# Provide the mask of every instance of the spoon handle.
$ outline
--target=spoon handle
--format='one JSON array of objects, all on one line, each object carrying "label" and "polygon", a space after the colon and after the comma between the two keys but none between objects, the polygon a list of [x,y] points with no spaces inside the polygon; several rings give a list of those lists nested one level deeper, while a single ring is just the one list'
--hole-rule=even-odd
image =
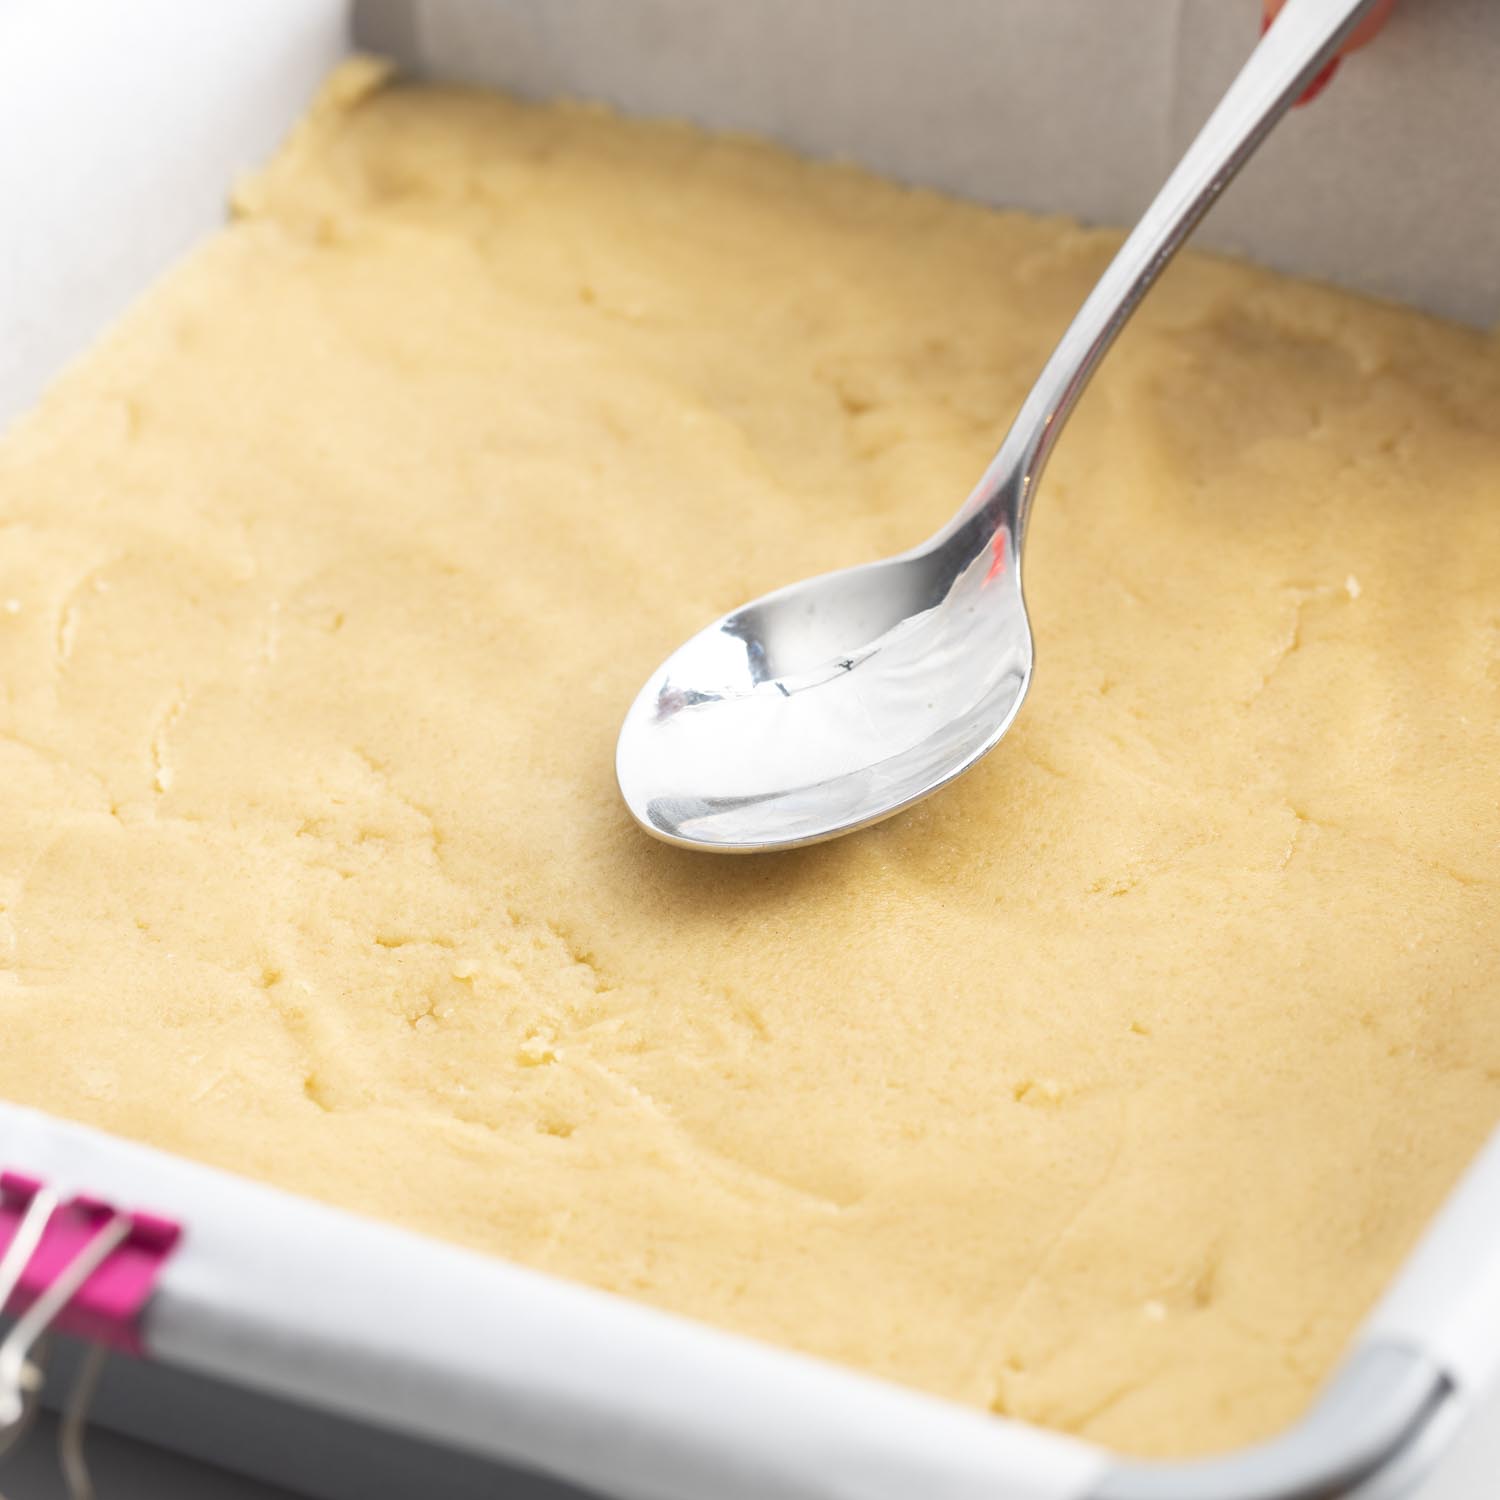
[{"label": "spoon handle", "polygon": [[1151,286],[1222,191],[1377,0],[1289,0],[1068,327],[1019,412],[998,454],[945,534],[972,533],[975,517],[984,514],[986,535],[1005,526],[1020,540],[1035,486],[1061,430],[1099,362]]}]

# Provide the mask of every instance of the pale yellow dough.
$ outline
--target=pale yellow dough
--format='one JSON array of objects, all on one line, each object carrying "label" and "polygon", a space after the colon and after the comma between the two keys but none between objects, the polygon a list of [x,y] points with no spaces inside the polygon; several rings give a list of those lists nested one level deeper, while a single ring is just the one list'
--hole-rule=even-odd
[{"label": "pale yellow dough", "polygon": [[1026,558],[1040,665],[1019,724],[980,769],[906,817],[815,850],[731,861],[670,850],[632,826],[611,777],[617,724],[645,672],[722,609],[791,579],[912,545],[956,506],[1115,237],[974,207],[738,139],[429,87],[362,88],[346,72],[280,159],[241,193],[235,222],[171,274],[0,446],[0,1095],[930,1391],[1148,1455],[1212,1451],[1269,1433],[1296,1415],[1500,1111],[1500,351],[1481,335],[1237,264],[1191,257],[1171,272],[1100,375],[1048,472]]}]

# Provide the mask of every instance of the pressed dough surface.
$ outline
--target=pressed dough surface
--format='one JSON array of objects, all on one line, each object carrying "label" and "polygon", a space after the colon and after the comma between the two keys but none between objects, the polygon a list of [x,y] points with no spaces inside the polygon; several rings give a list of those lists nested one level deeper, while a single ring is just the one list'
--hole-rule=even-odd
[{"label": "pressed dough surface", "polygon": [[909,547],[951,512],[1114,242],[1112,236],[956,203],[743,141],[462,92],[388,86],[345,72],[277,163],[240,192],[234,224],[172,273],[0,448],[0,1095],[938,1393],[1146,1454],[1201,1453],[1271,1433],[1299,1411],[1500,1110],[1500,351],[1482,336],[1243,266],[1190,257],[1171,272],[1099,376],[1049,470],[1025,557],[1039,671],[1018,725],[980,768],[914,812],[830,846],[725,861],[654,844],[630,823],[611,777],[618,719],[650,667],[724,608],[797,577]]}]

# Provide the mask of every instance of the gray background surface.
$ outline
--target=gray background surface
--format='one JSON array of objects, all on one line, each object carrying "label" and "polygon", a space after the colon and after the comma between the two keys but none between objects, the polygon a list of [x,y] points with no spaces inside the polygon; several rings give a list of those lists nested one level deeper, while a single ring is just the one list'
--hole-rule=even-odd
[{"label": "gray background surface", "polygon": [[[291,1500],[290,1492],[267,1487],[98,1430],[90,1435],[87,1449],[100,1500]],[[1500,1494],[1500,1402],[1497,1398],[1470,1425],[1439,1474],[1421,1491],[1420,1500],[1491,1500]],[[68,1500],[55,1462],[55,1430],[48,1420],[31,1433],[26,1445],[11,1461],[0,1465],[0,1495],[5,1500]],[[521,1477],[495,1494],[494,1500],[534,1500],[540,1489]],[[439,1495],[421,1495],[412,1500],[443,1500]]]}]

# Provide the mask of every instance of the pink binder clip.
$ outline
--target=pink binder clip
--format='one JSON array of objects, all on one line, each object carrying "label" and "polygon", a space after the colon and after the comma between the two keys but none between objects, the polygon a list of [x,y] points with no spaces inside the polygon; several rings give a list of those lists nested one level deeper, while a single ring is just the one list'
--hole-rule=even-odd
[{"label": "pink binder clip", "polygon": [[139,1320],[162,1269],[181,1237],[181,1226],[158,1216],[119,1209],[98,1199],[80,1195],[66,1200],[40,1180],[12,1172],[0,1172],[0,1308],[17,1319],[0,1344],[0,1450],[12,1445],[25,1430],[43,1376],[31,1356],[43,1336],[54,1327],[88,1340],[93,1346],[74,1391],[73,1415],[64,1425],[64,1463],[71,1473],[85,1473],[80,1446],[82,1415],[107,1347],[141,1354]]},{"label": "pink binder clip", "polygon": [[0,1296],[9,1312],[22,1314],[45,1299],[63,1280],[76,1283],[49,1321],[50,1327],[133,1354],[140,1354],[139,1318],[164,1265],[183,1234],[178,1223],[147,1213],[120,1210],[98,1199],[79,1195],[63,1202],[39,1181],[12,1171],[0,1173],[0,1264],[11,1261],[9,1278],[0,1275]]}]

